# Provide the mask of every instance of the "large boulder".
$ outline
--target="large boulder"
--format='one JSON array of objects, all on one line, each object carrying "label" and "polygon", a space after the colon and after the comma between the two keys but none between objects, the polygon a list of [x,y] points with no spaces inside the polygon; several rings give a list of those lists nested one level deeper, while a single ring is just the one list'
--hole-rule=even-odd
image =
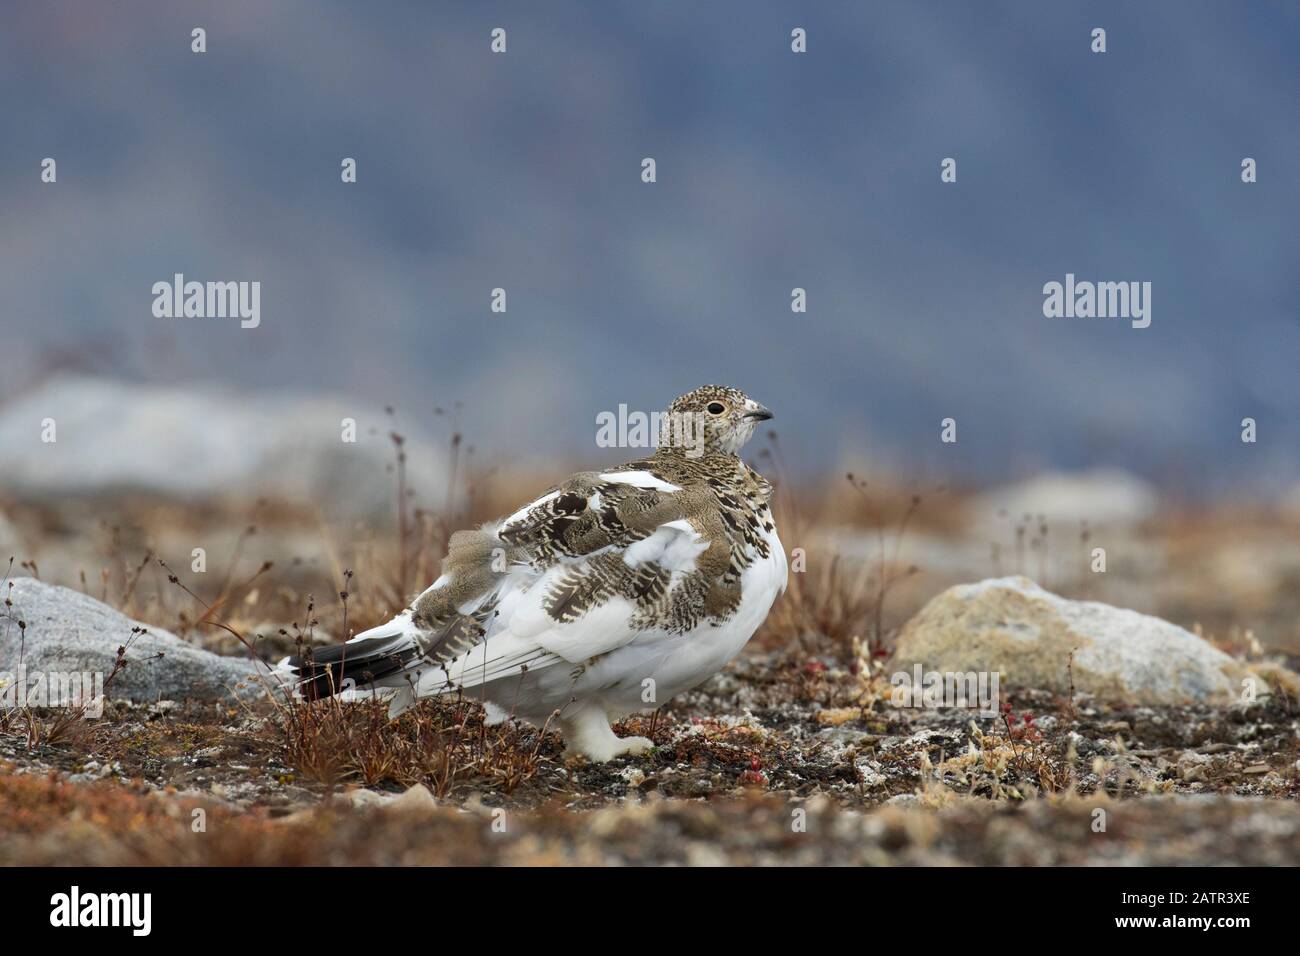
[{"label": "large boulder", "polygon": [[1001,687],[1037,688],[1067,694],[1072,672],[1074,689],[1105,699],[1155,705],[1193,703],[1230,704],[1241,699],[1244,679],[1254,677],[1256,694],[1268,693],[1268,683],[1243,665],[1183,628],[1154,617],[1096,602],[1068,600],[1050,593],[1024,577],[1007,577],[952,587],[932,599],[903,627],[892,663],[896,670],[911,672],[918,663],[926,672],[1000,672]]},{"label": "large boulder", "polygon": [[[197,699],[229,699],[233,691],[245,697],[260,694],[259,685],[249,679],[258,666],[246,658],[220,656],[194,646],[166,631],[148,626],[145,633],[132,634],[132,628],[146,626],[80,592],[20,576],[2,590],[12,601],[12,607],[0,606],[0,671],[14,681],[21,663],[29,682],[36,675],[96,673],[107,679],[113,668],[119,646],[126,645],[129,664],[113,678],[106,691],[109,698],[142,701]],[[25,633],[17,624],[25,621]]]}]

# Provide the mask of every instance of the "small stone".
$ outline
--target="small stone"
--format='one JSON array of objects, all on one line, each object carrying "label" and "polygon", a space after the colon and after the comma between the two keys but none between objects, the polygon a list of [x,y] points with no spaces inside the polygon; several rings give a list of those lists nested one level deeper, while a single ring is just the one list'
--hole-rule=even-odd
[{"label": "small stone", "polygon": [[638,768],[630,766],[621,771],[619,776],[628,784],[629,788],[635,789],[639,787],[645,779],[645,773]]},{"label": "small stone", "polygon": [[866,758],[861,758],[854,762],[854,768],[859,780],[864,787],[871,788],[882,785],[888,781],[882,772],[882,767],[877,761]]},{"label": "small stone", "polygon": [[364,788],[359,788],[341,793],[335,794],[334,801],[359,808],[366,807],[376,807],[384,805],[392,800],[392,796],[383,794]]},{"label": "small stone", "polygon": [[390,800],[387,805],[389,809],[400,812],[417,813],[426,813],[437,808],[438,804],[436,799],[430,790],[423,784],[416,784],[400,795]]},{"label": "small stone", "polygon": [[828,726],[835,727],[852,720],[862,717],[862,709],[857,707],[848,707],[846,708],[829,708],[818,711],[816,718],[819,723]]},{"label": "small stone", "polygon": [[1208,780],[1209,772],[1213,764],[1213,758],[1206,755],[1190,753],[1184,753],[1179,758],[1177,767],[1179,775],[1184,782],[1203,782]]},{"label": "small stone", "polygon": [[861,747],[875,745],[881,740],[881,736],[863,730],[845,727],[833,726],[819,731],[814,735],[816,739],[846,746],[856,746]]}]

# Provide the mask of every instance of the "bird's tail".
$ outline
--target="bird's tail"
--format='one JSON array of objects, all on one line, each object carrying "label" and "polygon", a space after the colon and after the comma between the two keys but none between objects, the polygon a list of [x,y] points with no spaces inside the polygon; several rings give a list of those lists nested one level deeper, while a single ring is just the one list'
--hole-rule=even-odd
[{"label": "bird's tail", "polygon": [[418,633],[408,616],[404,614],[387,623],[363,632],[345,643],[307,650],[302,654],[284,658],[273,670],[273,676],[297,698],[313,700],[334,696],[349,700],[373,696],[392,697],[396,713],[409,704],[410,692],[409,670],[422,660],[422,649],[416,638]]}]

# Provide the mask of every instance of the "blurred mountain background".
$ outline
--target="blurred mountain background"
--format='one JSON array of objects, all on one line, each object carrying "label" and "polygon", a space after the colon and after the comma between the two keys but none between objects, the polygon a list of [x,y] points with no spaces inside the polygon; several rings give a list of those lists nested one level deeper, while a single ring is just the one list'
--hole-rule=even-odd
[{"label": "blurred mountain background", "polygon": [[[411,422],[460,400],[463,426],[485,454],[622,459],[626,452],[594,449],[595,413],[623,404],[649,411],[703,381],[734,383],[774,408],[788,461],[809,475],[861,457],[903,473],[983,482],[1095,466],[1122,466],[1176,493],[1280,491],[1296,481],[1300,399],[1297,243],[1300,9],[1289,3],[1037,3],[705,4],[173,2],[53,2],[8,5],[0,15],[0,96],[8,132],[0,141],[1,403],[36,394],[54,372],[255,396],[268,419],[302,407],[274,398],[313,389],[372,408],[392,403]],[[1043,318],[1041,286],[1070,272],[1082,279],[1152,282],[1152,324]],[[190,279],[261,281],[261,327],[244,331],[236,320],[154,318],[151,285],[178,272]],[[940,419],[958,419],[958,444],[939,443]],[[791,288],[807,288],[808,314],[790,313]],[[492,28],[508,30],[508,54],[489,53]],[[939,183],[942,158],[958,159],[958,183]],[[359,182],[340,183],[341,158],[357,158]],[[808,30],[808,54],[790,53],[790,30]],[[40,161],[58,160],[58,185],[40,183]],[[1240,420],[1258,420],[1259,443],[1240,442]],[[489,311],[491,288],[507,289],[508,313]],[[1109,52],[1091,54],[1089,32],[1105,27]],[[1258,160],[1259,182],[1239,181],[1244,156]],[[658,183],[640,182],[640,161],[656,158]],[[190,30],[206,28],[208,52],[191,53]]]}]

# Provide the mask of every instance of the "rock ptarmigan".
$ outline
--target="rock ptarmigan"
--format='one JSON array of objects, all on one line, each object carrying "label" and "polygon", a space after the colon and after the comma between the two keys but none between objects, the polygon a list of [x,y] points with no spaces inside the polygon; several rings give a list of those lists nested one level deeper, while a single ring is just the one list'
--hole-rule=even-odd
[{"label": "rock ptarmigan", "polygon": [[652,747],[647,738],[615,736],[610,721],[654,708],[711,677],[740,652],[787,584],[787,562],[769,509],[772,485],[737,456],[759,423],[772,413],[733,387],[703,386],[673,401],[661,422],[660,443],[652,456],[604,471],[579,473],[504,519],[452,535],[439,579],[393,620],[340,644],[281,662],[277,673],[288,676],[301,696],[385,697],[394,716],[421,697],[458,693],[485,702],[490,722],[516,717],[541,727],[555,714],[569,752],[599,762]]}]

